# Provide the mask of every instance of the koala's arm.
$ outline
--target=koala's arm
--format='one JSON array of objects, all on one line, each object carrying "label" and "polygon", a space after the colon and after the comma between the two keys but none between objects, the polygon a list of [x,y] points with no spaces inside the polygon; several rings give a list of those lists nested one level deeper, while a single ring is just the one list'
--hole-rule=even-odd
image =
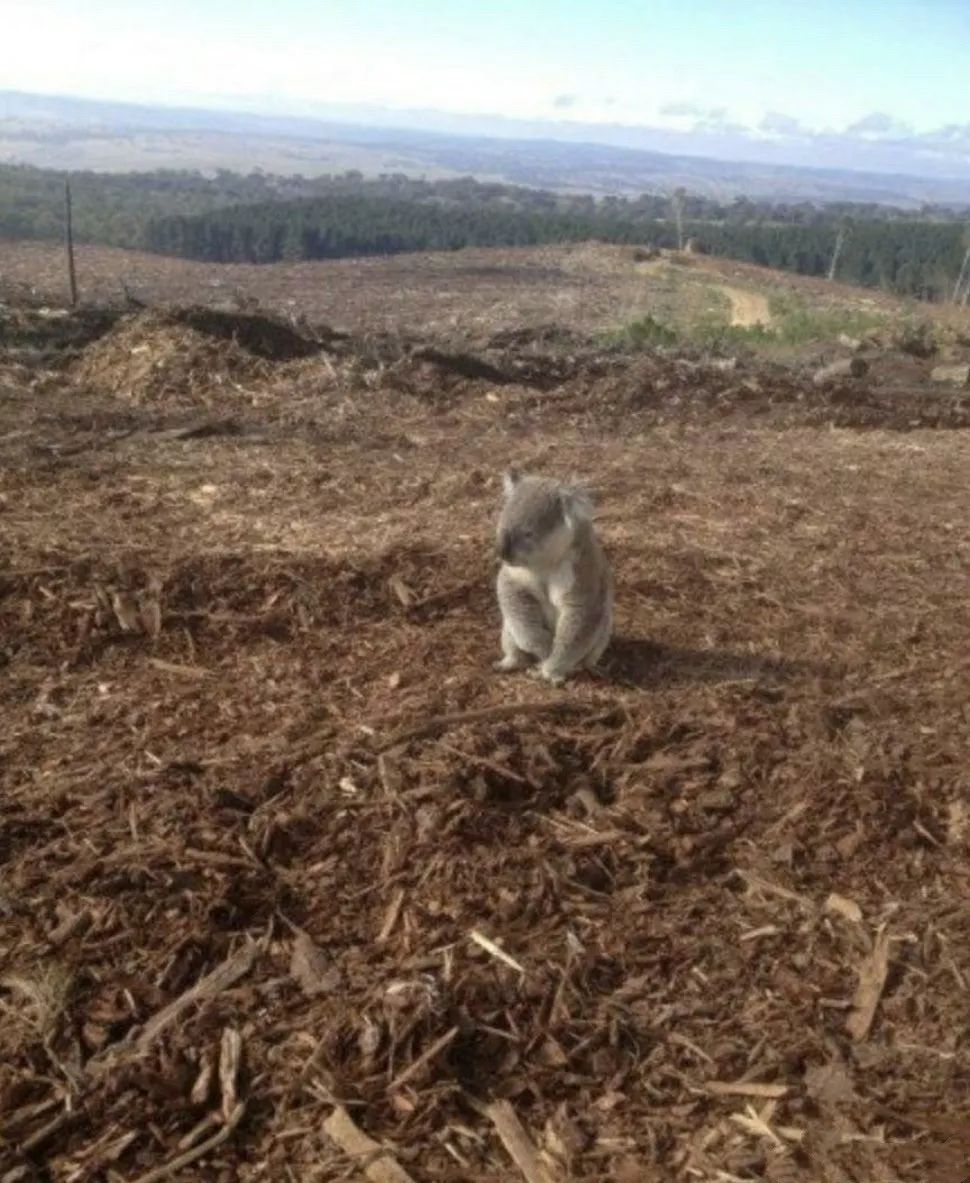
[{"label": "koala's arm", "polygon": [[542,661],[548,658],[553,646],[553,634],[544,617],[540,603],[527,587],[519,583],[504,567],[499,573],[497,584],[497,593],[504,626],[519,649]]},{"label": "koala's arm", "polygon": [[551,652],[542,667],[542,675],[552,680],[558,680],[573,672],[588,656],[604,624],[604,617],[610,610],[609,602],[612,592],[612,579],[604,558],[600,552],[592,552],[584,558],[577,571],[576,581],[563,599]]}]

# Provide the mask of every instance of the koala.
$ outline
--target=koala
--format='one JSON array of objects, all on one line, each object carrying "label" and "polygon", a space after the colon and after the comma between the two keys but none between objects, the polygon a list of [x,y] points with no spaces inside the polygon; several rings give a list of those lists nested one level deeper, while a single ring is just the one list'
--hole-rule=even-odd
[{"label": "koala", "polygon": [[614,581],[611,568],[594,532],[592,503],[583,491],[543,478],[523,475],[512,469],[503,478],[505,498],[497,527],[497,554],[501,564],[497,580],[497,596],[502,615],[501,645],[503,656],[493,667],[501,671],[515,671],[533,665],[532,674],[558,685],[580,668],[594,669],[610,642],[613,624]]}]

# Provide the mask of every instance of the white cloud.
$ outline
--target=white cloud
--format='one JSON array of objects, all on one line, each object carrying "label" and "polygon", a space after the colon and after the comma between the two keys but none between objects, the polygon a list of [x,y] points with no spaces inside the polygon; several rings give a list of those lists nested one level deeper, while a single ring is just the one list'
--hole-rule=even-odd
[{"label": "white cloud", "polygon": [[850,124],[845,130],[846,135],[872,139],[883,138],[897,138],[912,135],[912,128],[884,112],[874,112]]},{"label": "white cloud", "polygon": [[758,130],[777,136],[799,136],[812,133],[799,120],[789,115],[780,112],[768,111],[758,125]]},{"label": "white cloud", "polygon": [[659,108],[660,114],[677,117],[690,117],[703,119],[707,121],[721,121],[727,116],[727,108],[722,106],[716,107],[709,107],[686,101],[667,102]]}]

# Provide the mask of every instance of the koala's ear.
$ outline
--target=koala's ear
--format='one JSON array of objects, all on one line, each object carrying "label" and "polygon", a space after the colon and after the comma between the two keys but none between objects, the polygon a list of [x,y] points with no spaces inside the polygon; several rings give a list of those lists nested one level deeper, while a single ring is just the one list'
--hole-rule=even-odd
[{"label": "koala's ear", "polygon": [[560,492],[560,498],[563,514],[567,522],[592,521],[594,510],[592,500],[586,491],[578,487],[570,486],[563,488]]},{"label": "koala's ear", "polygon": [[513,467],[505,471],[502,478],[503,489],[506,495],[510,495],[521,479],[521,474],[518,469]]}]

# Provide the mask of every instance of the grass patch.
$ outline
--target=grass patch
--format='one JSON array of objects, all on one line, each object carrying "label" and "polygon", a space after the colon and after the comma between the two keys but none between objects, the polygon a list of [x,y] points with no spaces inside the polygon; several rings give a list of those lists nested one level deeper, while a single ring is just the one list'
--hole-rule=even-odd
[{"label": "grass patch", "polygon": [[816,308],[789,294],[775,296],[769,303],[772,319],[773,336],[783,345],[800,345],[836,339],[841,333],[852,337],[862,337],[885,324],[884,315],[863,310],[844,307]]},{"label": "grass patch", "polygon": [[885,316],[858,309],[833,307],[824,309],[810,306],[800,299],[787,294],[772,298],[769,303],[771,325],[736,326],[719,317],[705,316],[696,321],[688,335],[692,342],[712,348],[761,348],[802,346],[835,341],[842,334],[855,338],[862,338],[885,324]]},{"label": "grass patch", "polygon": [[630,349],[643,349],[676,344],[680,338],[677,331],[659,321],[652,316],[646,315],[630,323],[608,336],[605,343],[609,346]]},{"label": "grass patch", "polygon": [[674,327],[650,315],[640,317],[608,336],[604,343],[615,348],[644,349],[681,344],[699,346],[713,351],[736,350],[746,348],[763,350],[834,342],[841,333],[859,339],[887,324],[885,315],[848,307],[815,308],[796,297],[785,294],[773,297],[769,303],[771,321],[769,325],[738,326],[730,324],[728,307],[709,308],[686,324]]},{"label": "grass patch", "polygon": [[690,328],[686,336],[691,343],[715,350],[765,346],[779,343],[778,336],[774,330],[761,324],[750,326],[733,325],[718,315],[701,317]]}]

